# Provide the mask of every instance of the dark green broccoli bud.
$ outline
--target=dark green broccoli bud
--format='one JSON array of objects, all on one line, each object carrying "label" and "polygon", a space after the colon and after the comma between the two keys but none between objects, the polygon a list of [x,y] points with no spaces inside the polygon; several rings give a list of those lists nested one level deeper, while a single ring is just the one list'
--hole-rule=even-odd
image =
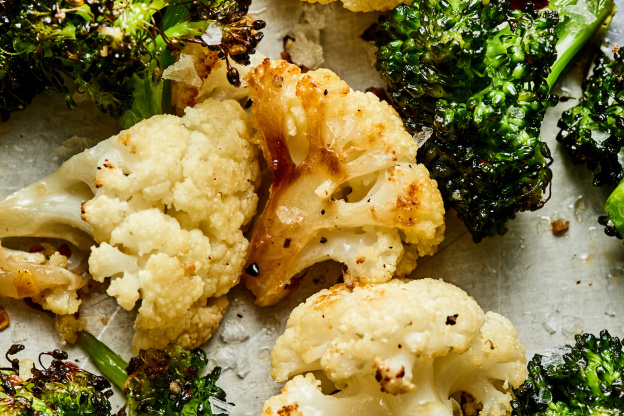
[{"label": "dark green broccoli bud", "polygon": [[[45,90],[53,90],[62,94],[70,108],[76,105],[65,83],[64,78],[72,80],[78,91],[92,98],[102,112],[113,114],[125,128],[142,119],[162,112],[163,84],[161,78],[163,70],[173,62],[187,42],[198,43],[219,54],[229,67],[228,78],[234,85],[238,83],[238,75],[229,60],[246,65],[262,37],[264,22],[251,20],[247,15],[251,0],[70,0],[53,2],[38,0],[0,0],[0,118],[6,120],[11,112],[22,109],[30,103],[34,96]],[[212,37],[205,36],[208,29],[213,33]]]},{"label": "dark green broccoli bud", "polygon": [[594,185],[601,186],[605,184],[616,185],[623,179],[624,173],[621,160],[624,156],[622,149],[624,145],[624,51],[616,49],[613,60],[601,53],[596,57],[593,75],[585,81],[583,95],[578,105],[564,112],[559,122],[560,131],[557,140],[563,144],[575,164],[585,164],[593,171]]},{"label": "dark green broccoli bud", "polygon": [[[20,378],[20,369],[19,360],[9,357],[24,349],[24,345],[12,345],[6,356],[12,366],[0,369],[0,414],[4,416],[110,416],[111,405],[108,399],[112,394],[109,383],[106,379],[83,370],[71,363],[62,361],[67,359],[67,354],[60,350],[40,354],[39,359],[42,369],[33,366],[31,370],[32,376],[27,379]],[[42,354],[52,356],[52,363],[46,368],[41,363]]]},{"label": "dark green broccoli bud", "polygon": [[172,345],[163,350],[153,349],[143,350],[126,365],[122,358],[88,332],[82,332],[79,341],[104,375],[124,391],[127,397],[125,408],[120,413],[129,416],[145,416],[150,415],[167,416],[182,415],[189,416],[200,415],[213,416],[227,413],[213,413],[212,403],[225,403],[226,393],[215,384],[220,375],[220,368],[216,367],[212,372],[203,377],[199,374],[209,363],[204,351],[200,349],[189,350],[178,345]]},{"label": "dark green broccoli bud", "polygon": [[575,346],[560,346],[548,351],[544,356],[537,354],[527,365],[529,376],[523,385],[514,392],[516,397],[512,403],[513,415],[524,416],[624,416],[624,354],[620,340],[611,336],[606,330],[601,332],[599,337],[589,334],[577,335]]},{"label": "dark green broccoli bud", "polygon": [[[506,223],[516,212],[541,208],[546,201],[544,197],[552,176],[549,166],[552,160],[548,146],[540,140],[539,132],[546,109],[556,104],[557,98],[549,93],[550,87],[571,57],[568,53],[562,54],[564,61],[556,59],[559,36],[572,51],[587,36],[572,16],[560,22],[557,12],[547,9],[538,13],[529,2],[522,10],[510,9],[508,0],[469,1],[425,0],[411,6],[401,5],[394,9],[390,17],[381,16],[377,36],[377,69],[387,83],[393,101],[411,134],[432,128],[432,135],[419,149],[419,157],[436,180],[448,207],[454,208],[477,242],[484,237],[507,232]],[[612,2],[595,2],[608,11],[612,11]],[[559,72],[555,75],[550,69],[556,67]],[[600,23],[607,17],[599,14]],[[600,24],[591,27],[598,31]]]},{"label": "dark green broccoli bud", "polygon": [[593,171],[593,181],[595,186],[610,185],[618,185],[607,201],[605,207],[607,215],[599,218],[599,223],[605,226],[605,234],[621,238],[624,233],[624,209],[624,148],[624,51],[614,46],[614,60],[601,53],[596,57],[593,75],[585,81],[583,95],[578,105],[564,112],[558,124],[561,130],[556,139],[564,145],[574,164],[584,164]]}]

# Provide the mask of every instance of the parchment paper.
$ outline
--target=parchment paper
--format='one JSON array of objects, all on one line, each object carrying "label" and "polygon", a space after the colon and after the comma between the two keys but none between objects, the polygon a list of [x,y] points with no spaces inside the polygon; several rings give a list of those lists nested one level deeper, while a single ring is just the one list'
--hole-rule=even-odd
[{"label": "parchment paper", "polygon": [[[435,256],[422,259],[412,277],[439,277],[461,287],[476,299],[484,310],[493,310],[510,318],[518,330],[529,356],[560,343],[573,341],[574,334],[584,331],[597,332],[606,328],[614,335],[624,337],[624,242],[606,236],[597,221],[610,190],[592,187],[590,171],[572,165],[561,147],[555,142],[557,120],[564,109],[577,103],[571,100],[549,111],[542,133],[554,156],[552,198],[541,211],[520,214],[509,224],[509,233],[475,244],[464,227],[452,213],[448,213],[446,238]],[[289,312],[309,295],[336,282],[340,269],[327,262],[317,267],[313,273],[325,277],[315,284],[308,278],[296,293],[279,306],[260,309],[254,306],[252,297],[244,287],[236,287],[229,295],[231,305],[217,333],[204,347],[214,364],[225,368],[219,384],[228,392],[228,400],[236,404],[235,415],[259,415],[263,402],[281,388],[268,377],[270,352],[276,339],[283,331]],[[0,198],[53,172],[69,154],[56,155],[55,149],[72,136],[82,137],[93,143],[118,132],[116,121],[99,113],[90,102],[80,103],[78,110],[68,110],[59,96],[40,96],[27,110],[14,114],[8,123],[0,125]],[[337,3],[325,6],[303,4],[296,0],[254,0],[252,11],[254,16],[267,22],[266,36],[259,48],[264,55],[278,59],[284,35],[295,33],[296,24],[308,22],[310,16],[324,16],[325,22],[318,24],[320,41],[324,49],[325,66],[335,71],[356,90],[383,85],[371,64],[371,46],[358,36],[378,18],[375,13],[359,14],[346,11]],[[28,348],[19,356],[34,358],[38,352],[64,347],[78,363],[94,370],[80,348],[61,344],[55,334],[54,318],[30,308],[20,301],[0,297],[0,304],[6,308],[11,318],[11,326],[0,334],[0,351],[5,351],[13,343],[24,343]],[[134,315],[121,309],[114,300],[102,293],[92,293],[85,301],[80,313],[89,322],[88,329],[127,359],[131,356],[130,345]],[[570,230],[559,238],[550,232],[550,221],[558,218],[570,220]],[[609,36],[611,41],[624,41],[624,17],[617,15]],[[577,97],[581,91],[567,86],[563,93]],[[123,404],[121,392],[116,391],[115,406]],[[624,0],[615,1],[624,9]],[[570,78],[565,85],[576,85]]]}]

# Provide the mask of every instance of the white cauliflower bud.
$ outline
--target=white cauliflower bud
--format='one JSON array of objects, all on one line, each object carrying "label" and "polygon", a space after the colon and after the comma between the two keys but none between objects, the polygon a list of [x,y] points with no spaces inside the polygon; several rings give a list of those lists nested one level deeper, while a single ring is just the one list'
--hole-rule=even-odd
[{"label": "white cauliflower bud", "polygon": [[[525,350],[512,323],[504,317],[492,312],[484,313],[474,300],[459,288],[439,280],[428,279],[411,281],[397,279],[377,285],[357,285],[352,289],[342,284],[315,294],[293,311],[288,321],[286,331],[277,341],[271,356],[273,378],[281,382],[291,379],[282,390],[282,394],[267,400],[262,415],[326,416],[343,414],[372,416],[393,415],[452,416],[458,404],[453,398],[462,393],[471,395],[482,409],[480,415],[502,416],[510,413],[511,387],[519,387],[527,376]],[[340,391],[330,396],[321,389],[321,384],[313,374],[320,370]]]},{"label": "white cauliflower bud", "polygon": [[12,200],[0,204],[19,219],[7,233],[26,229],[33,235],[57,236],[54,231],[73,229],[63,236],[85,250],[82,233],[91,236],[96,243],[89,258],[89,271],[95,280],[102,282],[110,278],[108,294],[115,297],[123,308],[130,310],[141,300],[135,325],[134,350],[151,347],[164,348],[168,343],[178,342],[188,348],[194,348],[206,342],[218,325],[227,307],[226,293],[239,282],[249,244],[242,231],[256,212],[257,198],[255,191],[259,177],[256,147],[251,143],[252,129],[246,113],[237,102],[208,100],[194,108],[188,108],[183,118],[167,115],[152,117],[70,159],[53,175],[15,194]]},{"label": "white cauliflower bud", "polygon": [[[411,5],[414,0],[341,0],[345,8],[352,11],[357,12],[387,11],[393,9],[400,4],[406,4]],[[312,3],[328,4],[337,0],[305,0]]]},{"label": "white cauliflower bud", "polygon": [[371,283],[386,282],[396,275],[402,276],[413,272],[418,258],[435,253],[444,233],[444,205],[436,183],[424,166],[416,163],[417,145],[392,107],[372,94],[353,91],[330,70],[319,70],[302,74],[299,68],[284,61],[266,61],[252,70],[247,80],[253,101],[252,110],[259,126],[256,137],[274,177],[268,202],[254,230],[244,278],[246,286],[256,295],[256,304],[272,305],[287,295],[297,274],[316,263],[330,259],[347,265],[345,281],[350,284],[356,281]]}]

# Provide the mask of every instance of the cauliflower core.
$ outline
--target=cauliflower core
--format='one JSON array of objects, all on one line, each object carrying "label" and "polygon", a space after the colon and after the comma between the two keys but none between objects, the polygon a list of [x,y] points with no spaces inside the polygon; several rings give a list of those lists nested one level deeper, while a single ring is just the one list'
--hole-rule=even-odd
[{"label": "cauliflower core", "polygon": [[[293,311],[288,321],[286,331],[277,341],[271,356],[273,378],[282,382],[294,377],[283,389],[281,394],[266,401],[262,414],[279,416],[384,415],[452,416],[459,405],[451,396],[465,392],[473,396],[482,407],[480,415],[507,415],[511,410],[511,387],[519,387],[527,376],[525,350],[512,323],[501,315],[491,312],[485,314],[473,299],[460,289],[450,284],[431,279],[411,281],[396,279],[384,284],[374,285],[356,285],[352,290],[342,284],[315,294]],[[321,389],[321,382],[311,372],[320,372],[339,389],[338,393],[326,396]]]},{"label": "cauliflower core", "polygon": [[[188,348],[197,347],[207,341],[218,325],[227,307],[226,293],[239,281],[249,245],[241,230],[256,213],[257,197],[255,190],[259,176],[256,147],[249,142],[253,133],[247,115],[237,102],[208,100],[194,108],[188,108],[183,118],[167,115],[152,117],[72,158],[51,176],[18,192],[0,204],[2,215],[13,215],[20,220],[12,222],[4,235],[17,235],[26,229],[30,235],[45,234],[68,239],[78,245],[83,242],[80,233],[90,235],[97,244],[90,249],[89,270],[94,279],[101,282],[111,277],[108,293],[124,308],[130,311],[140,299],[132,349],[161,348],[174,341]],[[53,233],[67,230],[62,236]]]},{"label": "cauliflower core", "polygon": [[293,277],[315,263],[331,258],[347,266],[346,283],[358,280],[377,283],[389,281],[394,275],[405,275],[415,269],[417,257],[433,254],[443,239],[444,225],[444,205],[435,181],[431,180],[426,167],[415,163],[417,144],[404,128],[401,120],[393,108],[372,94],[353,91],[330,70],[319,70],[302,74],[299,68],[284,61],[266,61],[252,70],[247,80],[259,131],[255,136],[275,177],[268,202],[254,230],[244,280],[257,298],[258,305],[272,305],[287,295]]},{"label": "cauliflower core", "polygon": [[[400,4],[406,4],[411,5],[414,0],[341,0],[345,8],[352,11],[357,12],[386,11],[393,9]],[[305,0],[311,3],[327,4],[337,0]]]}]

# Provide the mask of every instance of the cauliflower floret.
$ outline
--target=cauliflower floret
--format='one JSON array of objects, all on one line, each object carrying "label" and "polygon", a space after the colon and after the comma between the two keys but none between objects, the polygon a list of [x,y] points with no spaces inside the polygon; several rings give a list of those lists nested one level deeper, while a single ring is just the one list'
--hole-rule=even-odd
[{"label": "cauliflower floret", "polygon": [[[237,87],[228,82],[228,64],[218,57],[219,51],[210,51],[207,47],[194,43],[187,43],[176,62],[163,72],[163,78],[172,80],[172,106],[176,114],[183,115],[185,107],[194,106],[210,98],[221,100],[231,99],[239,101],[247,98],[249,93],[248,89],[241,86]],[[259,52],[250,56],[250,65],[244,66],[230,60],[229,65],[237,70],[241,78],[245,77],[251,68],[261,63],[264,58]]]},{"label": "cauliflower floret", "polygon": [[[207,341],[216,328],[227,306],[225,295],[239,280],[249,245],[242,232],[255,213],[258,199],[255,191],[259,178],[256,147],[251,143],[252,129],[246,113],[237,102],[208,100],[194,108],[188,108],[184,117],[166,115],[152,117],[70,159],[53,175],[16,193],[0,204],[1,213],[15,218],[1,235],[23,235],[24,230],[33,235],[65,237],[85,250],[84,233],[96,240],[89,258],[89,270],[94,279],[101,282],[111,278],[108,294],[115,297],[123,308],[130,310],[141,300],[135,327],[134,350],[152,347],[162,348],[173,342],[178,342],[189,348],[195,348]],[[57,304],[72,300],[53,290],[46,300]],[[68,231],[63,235],[55,235],[60,230]]]},{"label": "cauliflower floret", "polygon": [[[286,385],[281,394],[265,402],[263,415],[391,415],[452,416],[457,403],[450,396],[464,391],[480,402],[482,416],[508,414],[511,410],[511,387],[519,387],[527,376],[525,350],[511,321],[493,312],[484,313],[474,300],[459,288],[439,280],[428,279],[411,281],[396,279],[384,284],[374,285],[356,285],[352,290],[344,283],[315,294],[291,313],[285,332],[277,341],[271,356],[271,376],[281,383],[293,377]],[[320,371],[341,391],[328,396],[321,391],[321,384],[311,372]]]},{"label": "cauliflower floret", "polygon": [[55,318],[55,326],[56,332],[62,343],[68,342],[72,344],[76,343],[78,336],[87,326],[87,320],[84,318],[80,318],[73,315],[57,315]]},{"label": "cauliflower floret", "polygon": [[196,303],[187,311],[178,317],[178,321],[173,321],[166,325],[162,325],[152,329],[146,329],[147,325],[143,325],[139,318],[137,327],[135,325],[136,332],[132,348],[137,350],[152,348],[164,349],[169,344],[173,343],[178,344],[190,349],[194,348],[205,343],[207,339],[211,337],[217,328],[223,317],[229,304],[226,296],[222,296],[217,298],[210,298],[204,303]]},{"label": "cauliflower floret", "polygon": [[424,166],[416,163],[417,144],[406,131],[398,114],[387,104],[372,94],[353,91],[330,70],[319,70],[302,74],[299,68],[284,61],[266,61],[252,70],[247,80],[253,101],[252,107],[259,129],[256,139],[260,144],[274,179],[268,203],[254,230],[244,279],[247,286],[256,296],[258,305],[271,305],[286,296],[292,277],[313,264],[330,258],[347,266],[346,282],[350,284],[358,280],[373,283],[387,282],[396,274],[405,275],[415,269],[417,257],[433,254],[443,239],[444,227],[444,205],[436,183]]},{"label": "cauliflower floret", "polygon": [[[357,12],[385,11],[393,9],[400,4],[406,4],[411,5],[414,0],[345,0],[341,0],[345,8],[352,11]],[[311,3],[327,4],[337,0],[305,0]]]},{"label": "cauliflower floret", "polygon": [[84,286],[88,280],[80,274],[69,271],[67,258],[55,251],[48,259],[42,252],[28,253],[21,251],[4,248],[0,242],[0,296],[7,296],[15,298],[31,297],[36,302],[41,304],[43,308],[51,311],[56,314],[64,315],[76,313],[81,302],[78,298],[77,290]]}]

